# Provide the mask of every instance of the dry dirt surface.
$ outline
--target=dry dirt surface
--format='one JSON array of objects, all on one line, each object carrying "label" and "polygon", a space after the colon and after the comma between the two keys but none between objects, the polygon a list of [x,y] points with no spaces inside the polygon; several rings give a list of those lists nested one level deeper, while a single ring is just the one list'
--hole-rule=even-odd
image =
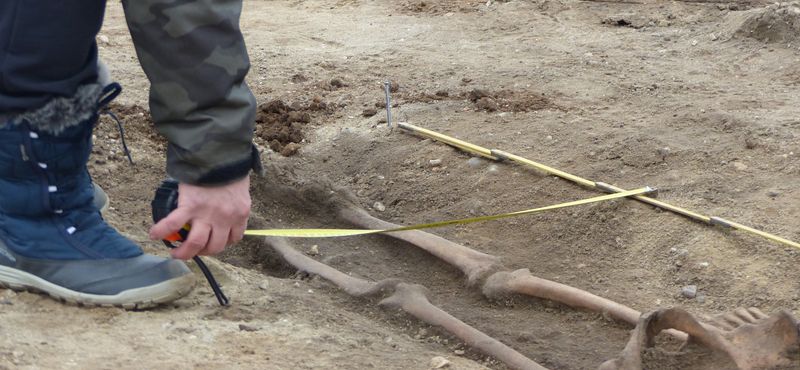
[{"label": "dry dirt surface", "polygon": [[[268,170],[266,177],[253,180],[253,218],[269,228],[350,228],[305,188],[348,188],[363,208],[377,218],[404,225],[504,213],[597,196],[603,193],[513,162],[494,162],[386,124],[384,82],[392,82],[392,122],[413,124],[487,148],[503,150],[584,178],[626,188],[659,187],[659,200],[709,216],[721,217],[791,240],[800,242],[800,4],[793,3],[525,0],[479,2],[436,0],[246,0],[242,25],[253,63],[248,80],[260,104],[256,141]],[[378,299],[355,299],[320,277],[297,272],[258,238],[250,237],[215,258],[206,258],[233,304],[223,309],[202,280],[190,296],[166,307],[140,312],[67,306],[37,294],[0,290],[0,369],[428,369],[434,356],[448,359],[450,369],[506,369],[506,365],[473,349],[444,330],[426,324],[402,312],[378,307]],[[714,316],[739,307],[756,307],[768,314],[783,309],[798,316],[800,264],[796,249],[749,234],[700,222],[635,201],[622,199],[519,217],[433,229],[429,232],[498,258],[511,270],[527,268],[536,276],[572,286],[644,311],[679,306],[698,316]],[[349,275],[372,281],[392,278],[428,287],[433,304],[550,369],[593,369],[622,351],[632,326],[602,313],[569,307],[543,299],[517,296],[491,300],[466,285],[462,272],[405,242],[380,236],[289,240],[296,249]],[[111,1],[99,39],[101,55],[125,90],[111,108],[120,118],[135,166],[124,161],[117,124],[105,117],[98,125],[90,172],[112,198],[108,222],[152,253],[166,255],[165,246],[147,239],[151,221],[149,200],[164,177],[164,143],[150,126],[146,80],[137,63],[119,4]],[[730,369],[699,348],[675,354],[679,345],[664,337],[663,352],[648,354],[648,369]]]}]

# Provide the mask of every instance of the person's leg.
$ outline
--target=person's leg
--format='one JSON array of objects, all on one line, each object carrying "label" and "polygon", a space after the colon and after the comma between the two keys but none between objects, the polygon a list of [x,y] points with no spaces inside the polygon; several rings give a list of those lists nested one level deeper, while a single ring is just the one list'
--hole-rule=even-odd
[{"label": "person's leg", "polygon": [[[41,291],[63,300],[90,305],[111,305],[129,308],[142,308],[177,299],[188,293],[194,287],[194,277],[182,261],[145,255],[140,248],[105,223],[95,202],[95,190],[86,167],[91,150],[92,128],[97,119],[98,100],[103,94],[100,85],[84,85],[76,96],[66,99],[56,99],[41,109],[18,116],[8,122],[0,122],[0,230],[0,286]],[[63,119],[61,112],[65,110],[90,112],[88,118],[72,121]]]}]

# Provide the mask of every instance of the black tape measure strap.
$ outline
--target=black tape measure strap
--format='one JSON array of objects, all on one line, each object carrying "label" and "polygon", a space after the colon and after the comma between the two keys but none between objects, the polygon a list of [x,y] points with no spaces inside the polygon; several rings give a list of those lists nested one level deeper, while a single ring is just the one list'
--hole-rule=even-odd
[{"label": "black tape measure strap", "polygon": [[[193,259],[203,273],[216,297],[222,306],[229,306],[229,300],[224,294],[221,289],[221,288],[208,267],[202,260],[199,256],[194,256]],[[170,248],[174,248],[178,247],[166,240],[163,240],[165,245]]]}]

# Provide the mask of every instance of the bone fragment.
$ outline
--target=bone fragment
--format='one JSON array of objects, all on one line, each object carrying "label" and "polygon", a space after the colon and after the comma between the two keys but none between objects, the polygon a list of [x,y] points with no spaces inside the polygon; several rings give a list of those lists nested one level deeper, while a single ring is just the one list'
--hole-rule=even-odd
[{"label": "bone fragment", "polygon": [[738,310],[734,313],[742,324],[733,330],[726,330],[699,322],[681,307],[658,311],[642,316],[629,341],[620,356],[601,365],[599,370],[642,370],[642,350],[646,347],[651,347],[655,344],[654,337],[664,329],[673,328],[689,334],[690,339],[714,350],[723,352],[733,361],[740,370],[762,370],[791,365],[792,361],[787,354],[798,352],[798,320],[787,312],[782,310],[767,318],[757,310]]},{"label": "bone fragment", "polygon": [[651,319],[642,315],[640,322],[632,332],[630,339],[618,357],[603,363],[597,370],[642,370],[642,355],[643,349],[647,344],[646,322]]}]

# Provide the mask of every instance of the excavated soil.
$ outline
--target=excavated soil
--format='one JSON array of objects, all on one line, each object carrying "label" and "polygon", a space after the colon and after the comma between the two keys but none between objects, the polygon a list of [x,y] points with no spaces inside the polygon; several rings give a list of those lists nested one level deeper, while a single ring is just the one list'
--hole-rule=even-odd
[{"label": "excavated soil", "polygon": [[[707,216],[720,217],[791,240],[800,241],[800,93],[800,4],[743,2],[624,2],[555,0],[471,1],[246,0],[242,23],[253,66],[247,79],[260,103],[255,137],[268,173],[252,181],[253,225],[274,228],[350,228],[333,213],[327,190],[346,188],[356,203],[377,218],[404,225],[505,213],[603,195],[598,191],[511,161],[495,162],[398,128],[396,122],[412,124],[487,148],[503,150],[574,175],[628,189],[658,187],[658,200]],[[354,299],[324,279],[295,271],[260,239],[249,237],[215,258],[206,258],[233,304],[223,309],[202,280],[191,295],[169,306],[142,312],[66,306],[40,295],[0,289],[0,369],[367,369],[428,369],[434,356],[446,357],[452,369],[506,369],[502,363],[474,350],[445,331],[427,325],[402,312],[378,307],[378,299]],[[739,307],[756,307],[768,314],[781,309],[799,315],[800,261],[794,248],[746,233],[700,222],[632,200],[620,199],[531,215],[433,229],[429,232],[500,259],[507,270],[529,269],[533,275],[579,288],[645,312],[679,305],[699,317],[719,315]],[[347,274],[371,281],[393,278],[428,287],[435,305],[550,369],[594,369],[623,350],[632,327],[603,313],[573,308],[542,299],[514,295],[491,301],[467,284],[461,271],[404,242],[380,235],[289,240],[296,249]],[[138,66],[119,3],[111,3],[99,38],[100,54],[125,89],[113,106],[135,165],[127,163],[116,122],[104,115],[98,125],[89,171],[112,198],[108,222],[153,254],[167,255],[162,244],[148,240],[151,198],[164,177],[164,142],[152,128],[147,107],[147,81]],[[709,350],[659,337],[659,346],[645,353],[645,369],[731,369],[734,365]],[[392,126],[388,126],[384,82],[390,82]],[[694,297],[682,293],[687,286],[697,286]]]}]

